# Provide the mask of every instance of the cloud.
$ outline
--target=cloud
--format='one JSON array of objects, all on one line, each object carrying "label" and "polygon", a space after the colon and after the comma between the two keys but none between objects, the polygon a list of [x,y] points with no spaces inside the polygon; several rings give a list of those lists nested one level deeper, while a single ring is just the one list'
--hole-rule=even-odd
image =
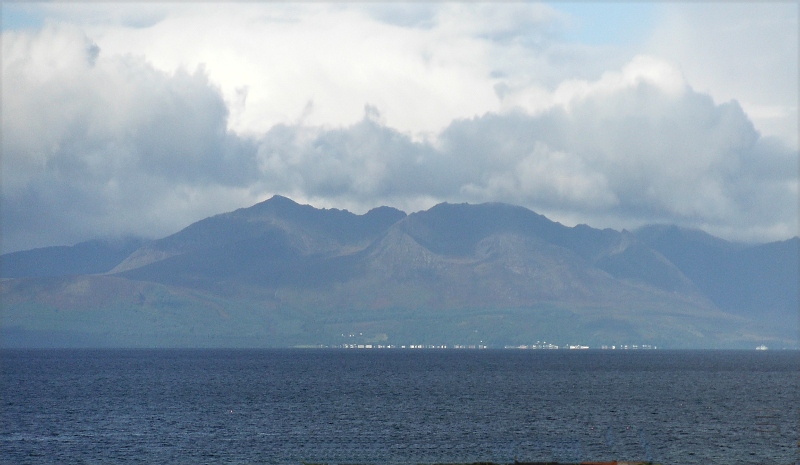
[{"label": "cloud", "polygon": [[[277,124],[293,124],[302,114],[308,124],[339,127],[359,122],[365,103],[379,108],[389,126],[421,136],[438,133],[454,119],[470,117],[519,104],[499,97],[496,87],[549,89],[568,76],[588,77],[600,74],[604,61],[582,46],[558,43],[559,31],[567,26],[563,15],[543,4],[273,4],[244,4],[195,4],[190,8],[160,4],[105,5],[100,13],[51,7],[62,17],[86,23],[84,28],[109,55],[129,53],[145,57],[155,68],[169,73],[180,67],[193,69],[204,63],[210,80],[218,84],[231,109],[229,128],[239,133],[259,133]],[[238,89],[248,88],[246,104],[236,106]],[[140,17],[156,17],[160,20],[146,27],[138,26]],[[313,102],[312,111],[306,112],[308,102]],[[97,17],[111,18],[98,22]]]},{"label": "cloud", "polygon": [[[234,7],[107,4],[82,27],[52,22],[40,30],[3,32],[2,251],[128,234],[159,238],[207,216],[255,203],[277,193],[319,206],[345,208],[359,212],[384,204],[415,212],[439,202],[503,201],[523,205],[565,223],[620,228],[655,222],[677,223],[740,240],[771,240],[797,235],[797,149],[784,137],[756,126],[746,104],[696,87],[679,54],[644,53],[621,59],[620,52],[559,42],[564,17],[547,6],[458,4],[390,5],[286,5],[268,8],[252,3]],[[786,92],[776,84],[765,105]],[[80,9],[63,8],[62,17],[81,15]]]},{"label": "cloud", "polygon": [[[172,232],[176,226],[172,220],[161,224],[158,211],[167,210],[165,216],[187,219],[179,210],[187,205],[210,213],[220,207],[236,205],[219,200],[204,208],[193,195],[205,199],[215,188],[246,189],[256,176],[256,144],[229,133],[226,127],[227,109],[218,89],[211,85],[202,69],[168,74],[156,70],[141,60],[130,56],[105,57],[97,45],[75,28],[51,25],[36,33],[10,32],[3,35],[3,243],[15,248],[73,241],[87,236],[129,233],[155,235]],[[183,201],[175,198],[178,191],[189,197]]]},{"label": "cloud", "polygon": [[732,239],[751,240],[791,236],[797,229],[797,154],[776,139],[762,137],[736,101],[717,105],[710,96],[692,90],[674,65],[642,55],[617,72],[609,72],[596,81],[573,81],[556,90],[551,108],[534,114],[520,110],[454,121],[434,141],[422,142],[372,120],[368,110],[360,123],[334,130],[301,126],[281,126],[271,129],[261,141],[259,159],[269,185],[301,197],[323,203],[369,206],[404,203],[429,206],[437,201],[504,201],[523,205],[571,224],[581,220],[597,226],[632,227],[655,222],[667,222],[702,228]]},{"label": "cloud", "polygon": [[764,135],[781,137],[790,147],[797,148],[798,126],[798,57],[800,5],[796,2],[755,3],[747,2],[708,3],[704,2],[666,2],[659,4],[660,20],[645,48],[648,52],[677,63],[695,88],[711,95],[718,103],[736,99]]},{"label": "cloud", "polygon": [[[23,11],[78,25],[110,56],[131,54],[146,59],[154,68],[170,74],[180,68],[192,70],[203,64],[210,81],[219,87],[230,110],[228,127],[238,133],[262,133],[276,124],[292,124],[303,115],[307,124],[339,127],[357,123],[365,103],[379,108],[389,126],[421,136],[436,134],[453,120],[520,107],[532,112],[548,108],[550,93],[570,79],[594,81],[609,70],[619,69],[635,55],[652,55],[673,62],[696,90],[710,94],[718,104],[737,99],[761,133],[782,138],[792,147],[797,147],[797,83],[798,5],[792,2],[763,4],[658,4],[635,9],[530,3],[498,4],[466,3],[306,4],[211,3],[191,4],[140,3],[3,5],[4,10]],[[591,30],[630,29],[631,15],[647,15],[635,42],[622,45],[582,44],[575,41],[570,32],[587,12],[604,24],[585,25]],[[241,98],[241,90],[247,89],[246,101]]]}]

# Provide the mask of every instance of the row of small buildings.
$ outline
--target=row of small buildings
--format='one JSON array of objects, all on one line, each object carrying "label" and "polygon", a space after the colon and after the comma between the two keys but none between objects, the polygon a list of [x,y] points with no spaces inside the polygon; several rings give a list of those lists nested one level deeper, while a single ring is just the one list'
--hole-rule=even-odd
[{"label": "row of small buildings", "polygon": [[[449,345],[441,344],[419,344],[397,345],[375,344],[354,344],[323,345],[313,346],[318,348],[353,349],[467,349],[486,349],[491,348],[484,344],[468,344],[470,345],[458,344]],[[507,345],[503,347],[506,349],[529,350],[554,350],[558,349],[581,350],[591,349],[590,346],[578,344],[576,345],[558,345],[544,342],[538,343],[527,345]],[[625,344],[621,345],[602,345],[598,349],[607,350],[648,350],[657,349],[655,345],[645,344],[640,345],[634,344]]]}]

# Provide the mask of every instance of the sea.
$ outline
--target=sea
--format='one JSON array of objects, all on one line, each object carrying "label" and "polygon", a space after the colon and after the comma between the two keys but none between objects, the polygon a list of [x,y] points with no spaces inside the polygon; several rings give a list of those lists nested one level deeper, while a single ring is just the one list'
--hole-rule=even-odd
[{"label": "sea", "polygon": [[318,349],[255,350],[82,350],[1,350],[0,463],[27,464],[223,463],[228,464],[411,464],[549,461],[567,463],[586,461],[649,461],[662,464],[798,464],[800,402],[800,351],[408,350],[350,350]]}]

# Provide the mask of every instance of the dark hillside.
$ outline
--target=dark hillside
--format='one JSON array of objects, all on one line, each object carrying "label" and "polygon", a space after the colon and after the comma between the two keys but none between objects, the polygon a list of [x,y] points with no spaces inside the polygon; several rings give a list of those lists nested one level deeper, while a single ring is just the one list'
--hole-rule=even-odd
[{"label": "dark hillside", "polygon": [[[587,345],[644,344],[676,348],[752,348],[762,343],[775,347],[797,347],[798,269],[798,239],[761,245],[733,244],[697,231],[655,225],[634,232],[595,229],[585,225],[567,227],[522,207],[500,204],[443,204],[410,215],[386,206],[358,215],[339,209],[319,209],[277,196],[253,206],[207,218],[161,240],[115,248],[101,242],[3,255],[2,266],[16,274],[0,281],[1,312],[0,329],[20,346],[49,338],[115,346],[276,347],[342,343],[515,345],[546,341]],[[44,277],[46,272],[71,276]]]},{"label": "dark hillside", "polygon": [[[199,221],[172,235],[152,243],[136,251],[113,271],[118,272],[127,271],[182,254],[220,254],[219,259],[211,259],[210,263],[222,263],[240,258],[250,260],[271,253],[271,244],[281,244],[278,248],[289,248],[301,255],[337,255],[354,248],[364,248],[393,224],[406,216],[404,212],[388,207],[376,208],[363,215],[356,215],[345,210],[329,209],[317,209],[308,205],[300,205],[285,197],[276,196],[253,206],[218,215]],[[233,253],[228,259],[222,255]],[[251,257],[244,257],[248,254],[256,254]]]},{"label": "dark hillside", "polygon": [[60,276],[103,273],[111,270],[142,245],[146,241],[131,238],[117,241],[94,240],[80,243],[73,246],[60,246],[41,248],[5,254],[0,257],[0,278],[14,278]]}]

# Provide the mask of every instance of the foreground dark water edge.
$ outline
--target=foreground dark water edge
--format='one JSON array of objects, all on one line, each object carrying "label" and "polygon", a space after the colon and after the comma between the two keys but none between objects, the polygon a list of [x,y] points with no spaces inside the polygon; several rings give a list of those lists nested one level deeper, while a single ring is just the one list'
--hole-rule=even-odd
[{"label": "foreground dark water edge", "polygon": [[498,463],[525,461],[643,460],[667,464],[795,464],[798,460],[800,389],[800,351],[610,351],[414,350],[355,351],[333,350],[111,350],[1,350],[0,462],[5,463],[240,463],[297,464],[305,462],[390,464],[492,461]]}]

